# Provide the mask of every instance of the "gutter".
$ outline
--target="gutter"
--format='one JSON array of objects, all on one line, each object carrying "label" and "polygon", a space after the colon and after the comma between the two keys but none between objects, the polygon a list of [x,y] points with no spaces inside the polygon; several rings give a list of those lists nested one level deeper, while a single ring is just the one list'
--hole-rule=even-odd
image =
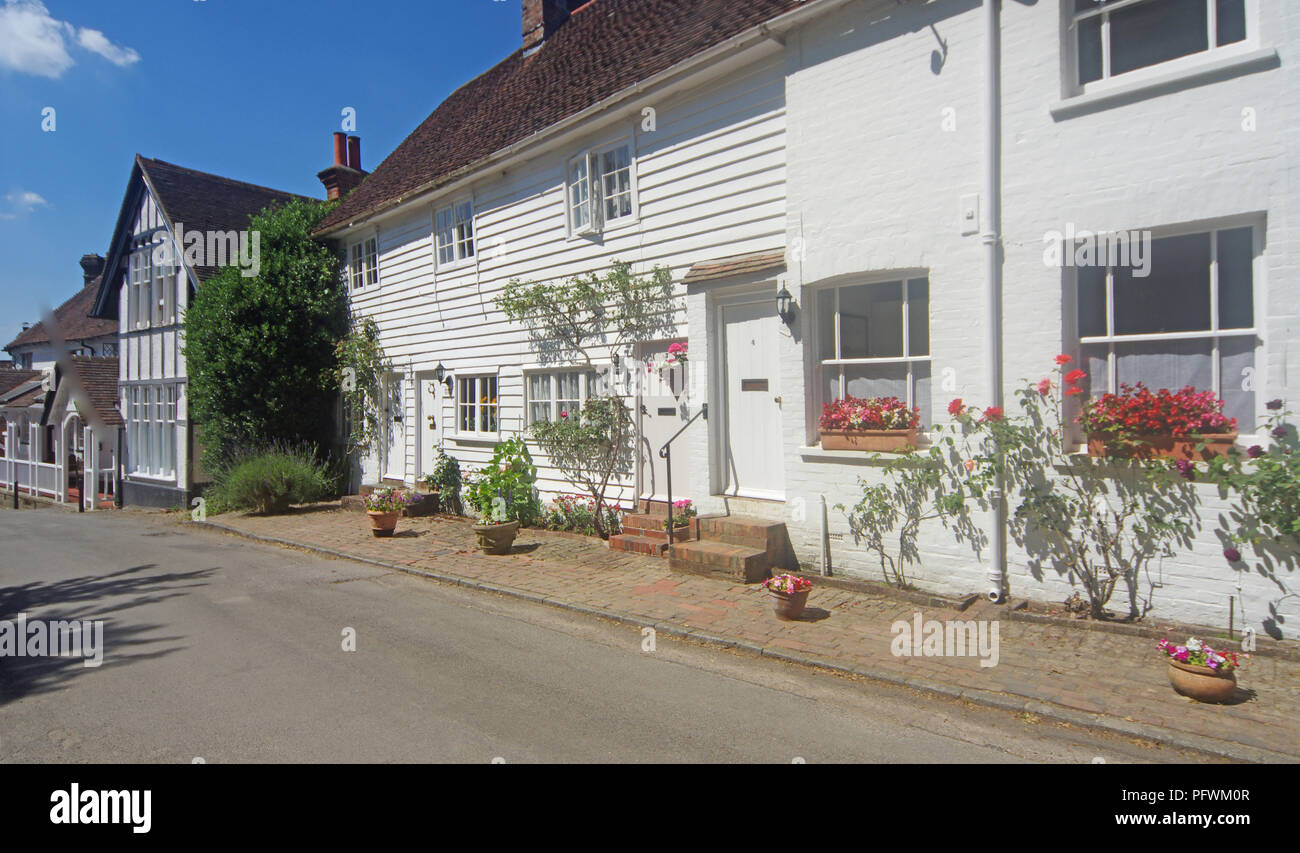
[{"label": "gutter", "polygon": [[759,24],[616,93],[495,153],[421,185],[400,197],[386,201],[353,219],[313,233],[317,237],[330,237],[374,219],[388,211],[437,189],[448,188],[460,180],[515,156],[525,149],[553,137],[626,100],[695,70],[769,40],[784,46],[784,35],[813,17],[828,13],[855,0],[811,0],[804,5]]}]

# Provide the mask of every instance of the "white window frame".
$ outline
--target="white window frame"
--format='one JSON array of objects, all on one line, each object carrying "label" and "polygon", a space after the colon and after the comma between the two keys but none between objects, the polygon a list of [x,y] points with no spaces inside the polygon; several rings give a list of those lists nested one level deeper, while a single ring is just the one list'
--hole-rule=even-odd
[{"label": "white window frame", "polygon": [[[1255,433],[1258,425],[1261,403],[1265,396],[1261,366],[1263,348],[1259,341],[1261,302],[1261,253],[1264,224],[1257,216],[1151,230],[1152,240],[1209,233],[1211,243],[1210,298],[1210,328],[1202,331],[1126,334],[1115,334],[1114,291],[1114,269],[1108,266],[1105,278],[1106,335],[1084,336],[1078,333],[1078,276],[1075,270],[1070,311],[1075,319],[1075,338],[1081,354],[1083,347],[1102,345],[1107,346],[1107,369],[1103,384],[1094,377],[1090,377],[1092,396],[1119,391],[1116,345],[1168,341],[1210,341],[1212,386],[1209,390],[1222,400],[1222,386],[1220,341],[1225,338],[1249,337],[1255,339],[1255,410],[1250,424],[1238,423],[1239,437],[1243,439]],[[1248,328],[1221,329],[1219,322],[1218,233],[1248,227],[1252,229],[1252,292],[1253,322]],[[1065,251],[1073,251],[1073,247],[1067,246]]]},{"label": "white window frame", "polygon": [[[811,349],[815,359],[815,393],[810,396],[811,412],[820,413],[824,405],[833,401],[824,399],[828,367],[839,371],[839,391],[836,399],[842,399],[846,392],[845,367],[906,365],[906,405],[910,408],[916,404],[916,375],[914,366],[919,363],[932,364],[933,340],[931,334],[927,355],[908,355],[911,348],[910,314],[913,310],[910,283],[923,281],[927,283],[927,329],[929,325],[929,305],[933,296],[929,273],[921,269],[908,272],[851,281],[817,289],[817,314],[813,318],[813,345]],[[848,287],[885,285],[899,282],[903,285],[902,326],[902,357],[841,358],[841,334],[840,291]],[[820,301],[829,296],[834,299],[834,358],[821,359]],[[922,410],[922,420],[930,422],[932,413]],[[929,404],[933,408],[933,392]]]},{"label": "white window frame", "polygon": [[435,207],[433,215],[434,256],[437,270],[449,270],[473,263],[476,256],[476,217],[475,205],[472,197],[463,197],[448,204]]},{"label": "white window frame", "polygon": [[[566,228],[570,239],[584,235],[597,234],[634,224],[639,221],[639,198],[637,175],[637,153],[634,135],[630,134],[586,150],[568,160],[565,169],[565,210]],[[603,170],[602,162],[605,155],[626,148],[628,156],[628,182],[630,198],[630,213],[610,218],[605,208],[606,196],[604,187],[606,175]],[[575,204],[574,195],[579,186],[586,188],[586,199]],[[585,222],[579,222],[575,215],[579,207],[586,207],[588,216]],[[578,176],[585,169],[585,175]]]},{"label": "white window frame", "polygon": [[[576,408],[571,406],[565,409],[572,415],[582,409],[589,400],[599,395],[596,389],[599,375],[598,370],[591,365],[551,368],[526,368],[524,374],[524,408],[526,425],[530,425],[543,419],[534,418],[533,405],[548,404],[549,414],[545,421],[553,422],[559,420],[561,410],[557,392],[557,376],[577,374],[579,378],[579,399],[575,401],[565,399],[566,403],[577,403]],[[541,377],[547,377],[548,398],[544,400],[534,399],[532,395],[532,380]]]},{"label": "white window frame", "polygon": [[[1203,0],[1207,6],[1207,49],[1119,74],[1111,74],[1110,28],[1109,17],[1113,12],[1145,4],[1155,0],[1118,0],[1109,5],[1078,12],[1074,12],[1074,0],[1061,0],[1066,26],[1066,53],[1068,57],[1069,91],[1076,95],[1141,81],[1155,77],[1185,71],[1227,55],[1250,51],[1258,46],[1257,13],[1257,0],[1244,0],[1245,38],[1241,41],[1217,45],[1217,0]],[[1102,76],[1098,79],[1087,83],[1081,82],[1081,55],[1079,50],[1080,22],[1101,16],[1102,20],[1100,37],[1101,41]],[[1183,0],[1183,2],[1201,2],[1201,0]]]},{"label": "white window frame", "polygon": [[[468,438],[499,438],[501,428],[500,379],[498,374],[492,373],[458,374],[455,378],[455,407],[454,412],[455,435]],[[495,403],[482,401],[484,384],[490,381],[496,392]],[[482,430],[484,411],[494,410],[495,430]],[[466,382],[474,382],[473,401],[467,401],[462,398]],[[463,429],[462,416],[466,409],[472,412],[472,430]]]},{"label": "white window frame", "polygon": [[355,292],[379,285],[379,259],[377,235],[372,234],[350,242],[346,259],[345,274],[349,292]]},{"label": "white window frame", "polygon": [[179,387],[176,383],[141,383],[125,387],[129,465],[131,476],[170,481],[175,479],[177,468],[177,449],[176,434]]}]

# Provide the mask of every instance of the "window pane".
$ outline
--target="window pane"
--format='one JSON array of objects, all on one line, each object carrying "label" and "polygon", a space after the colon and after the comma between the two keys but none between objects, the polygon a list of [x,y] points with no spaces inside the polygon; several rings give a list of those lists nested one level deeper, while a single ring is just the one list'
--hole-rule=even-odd
[{"label": "window pane", "polygon": [[549,421],[551,417],[551,378],[549,374],[533,374],[528,377],[529,421]]},{"label": "window pane", "polygon": [[1213,390],[1211,343],[1207,340],[1148,342],[1116,345],[1118,383],[1136,384],[1139,380],[1154,392],[1164,388],[1175,392],[1189,384],[1200,390]]},{"label": "window pane", "polygon": [[1103,74],[1101,28],[1102,16],[1097,16],[1077,22],[1078,32],[1078,84],[1083,85],[1101,79]]},{"label": "window pane", "polygon": [[1078,267],[1077,272],[1077,294],[1079,335],[1085,337],[1106,335],[1106,298],[1105,291],[1106,271],[1105,267]]},{"label": "window pane", "polygon": [[874,358],[901,357],[903,353],[902,328],[902,282],[840,288],[840,314],[841,358]]},{"label": "window pane", "polygon": [[1219,328],[1224,329],[1253,327],[1253,230],[1249,227],[1222,231],[1217,234]]},{"label": "window pane", "polygon": [[1208,49],[1207,3],[1196,0],[1153,0],[1110,12],[1111,75],[1116,75]]},{"label": "window pane", "polygon": [[481,432],[493,433],[497,431],[497,381],[495,377],[484,377],[479,379],[479,427]]},{"label": "window pane", "polygon": [[[1108,357],[1109,347],[1105,344],[1094,344],[1081,347],[1081,361],[1080,368],[1086,372],[1087,376],[1076,384],[1084,391],[1083,398],[1088,398],[1101,395],[1114,390],[1109,385]],[[1064,394],[1064,388],[1059,392]]]},{"label": "window pane", "polygon": [[906,365],[867,365],[845,366],[846,392],[848,396],[865,399],[876,397],[895,397],[905,400],[907,388],[906,378],[907,374]]},{"label": "window pane", "polygon": [[1253,335],[1222,338],[1220,342],[1220,396],[1225,402],[1224,411],[1226,415],[1237,419],[1239,432],[1249,434],[1255,432],[1255,396],[1250,378],[1255,374],[1255,339]]},{"label": "window pane", "polygon": [[912,368],[914,391],[913,404],[919,408],[922,429],[927,428],[932,424],[931,373],[931,364],[927,362],[914,362]]},{"label": "window pane", "polygon": [[1114,272],[1114,322],[1117,335],[1210,330],[1210,236],[1206,233],[1152,240],[1148,277],[1134,278],[1131,267],[1115,267]]},{"label": "window pane", "polygon": [[475,432],[475,413],[476,409],[475,390],[475,378],[463,378],[458,380],[458,432]]},{"label": "window pane", "polygon": [[1246,26],[1244,0],[1217,0],[1217,13],[1216,20],[1217,38],[1216,43],[1220,46],[1242,41],[1246,38]]},{"label": "window pane", "polygon": [[923,356],[929,354],[929,335],[928,320],[929,284],[928,279],[913,279],[908,284],[908,314],[909,356]]},{"label": "window pane", "polygon": [[819,360],[825,360],[834,359],[836,350],[835,345],[835,289],[827,289],[817,293],[817,329]]}]

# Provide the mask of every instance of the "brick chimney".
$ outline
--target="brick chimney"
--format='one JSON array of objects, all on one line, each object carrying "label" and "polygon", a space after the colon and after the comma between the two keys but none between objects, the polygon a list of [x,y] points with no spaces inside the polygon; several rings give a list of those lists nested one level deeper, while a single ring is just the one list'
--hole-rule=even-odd
[{"label": "brick chimney", "polygon": [[96,277],[100,276],[103,271],[105,264],[105,258],[97,254],[85,254],[80,260],[80,265],[83,270],[83,286],[88,286]]},{"label": "brick chimney", "polygon": [[324,186],[329,200],[334,200],[346,195],[359,184],[368,175],[361,168],[360,139],[354,136],[350,137],[342,132],[334,132],[333,137],[334,162],[332,166],[318,173],[318,178]]},{"label": "brick chimney", "polygon": [[523,47],[526,54],[534,51],[567,20],[570,10],[582,5],[587,0],[522,0],[522,25]]}]

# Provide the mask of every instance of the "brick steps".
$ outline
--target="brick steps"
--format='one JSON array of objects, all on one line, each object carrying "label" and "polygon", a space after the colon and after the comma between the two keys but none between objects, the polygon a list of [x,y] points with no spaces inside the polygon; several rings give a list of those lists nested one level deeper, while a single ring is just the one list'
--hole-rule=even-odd
[{"label": "brick steps", "polygon": [[789,546],[788,533],[784,523],[753,517],[735,516],[697,518],[699,540],[672,545],[668,552],[671,570],[697,574],[715,573],[747,582],[758,582],[770,576],[773,568],[785,564]]},{"label": "brick steps", "polygon": [[612,550],[658,557],[662,557],[669,547],[666,538],[660,539],[644,536],[624,533],[611,536],[609,540],[609,548]]},{"label": "brick steps", "polygon": [[748,582],[759,582],[771,574],[766,551],[717,541],[701,540],[673,545],[669,553],[670,570],[694,574],[724,574],[731,578]]},{"label": "brick steps", "polygon": [[[624,512],[622,516],[622,533],[609,537],[609,547],[613,550],[657,556],[663,556],[669,546],[668,533],[665,527],[666,513],[650,512]],[[690,524],[674,528],[674,541],[681,542],[697,539],[699,535],[699,519],[691,519]],[[646,501],[640,501],[640,508],[645,508]]]}]

